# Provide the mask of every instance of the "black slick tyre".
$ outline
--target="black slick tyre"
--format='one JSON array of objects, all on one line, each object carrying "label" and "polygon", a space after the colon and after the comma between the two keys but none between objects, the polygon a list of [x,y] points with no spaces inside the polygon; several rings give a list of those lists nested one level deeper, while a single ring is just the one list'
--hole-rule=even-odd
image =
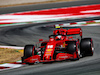
[{"label": "black slick tyre", "polygon": [[22,58],[22,63],[24,63],[24,59],[25,59],[32,56],[37,54],[36,49],[35,51],[35,46],[33,45],[26,45],[24,48],[24,56]]},{"label": "black slick tyre", "polygon": [[93,46],[93,42],[91,38],[83,38],[80,43],[80,48],[81,54],[83,57],[86,56],[93,56],[94,47]]},{"label": "black slick tyre", "polygon": [[72,59],[70,60],[76,61],[74,60],[79,60],[78,51],[77,53],[77,48],[78,48],[76,44],[76,41],[69,41],[68,44],[67,48],[67,52],[70,54],[74,54],[76,51],[77,57],[78,58]]},{"label": "black slick tyre", "polygon": [[27,58],[33,56],[31,55],[35,55],[35,46],[33,45],[26,45],[24,49],[24,57],[26,57]]},{"label": "black slick tyre", "polygon": [[76,41],[70,41],[69,43],[68,41],[67,51],[69,54],[73,54],[76,50]]}]

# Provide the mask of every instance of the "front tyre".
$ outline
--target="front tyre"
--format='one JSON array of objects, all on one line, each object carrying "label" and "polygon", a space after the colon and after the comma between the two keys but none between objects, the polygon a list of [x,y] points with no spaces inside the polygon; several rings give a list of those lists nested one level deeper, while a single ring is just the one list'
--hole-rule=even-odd
[{"label": "front tyre", "polygon": [[67,48],[67,52],[70,54],[74,54],[72,53],[76,52],[76,41],[71,41],[66,44],[68,44],[66,48]]},{"label": "front tyre", "polygon": [[34,55],[36,55],[35,46],[33,45],[26,45],[24,49],[24,55],[26,58],[30,57]]},{"label": "front tyre", "polygon": [[76,41],[70,41],[69,43],[68,41],[67,52],[67,53],[75,55],[74,59],[71,60],[79,60],[78,47],[78,45]]},{"label": "front tyre", "polygon": [[27,58],[37,54],[36,49],[35,51],[35,46],[33,45],[26,45],[24,48],[24,56],[22,58],[22,63],[24,63],[24,60]]}]

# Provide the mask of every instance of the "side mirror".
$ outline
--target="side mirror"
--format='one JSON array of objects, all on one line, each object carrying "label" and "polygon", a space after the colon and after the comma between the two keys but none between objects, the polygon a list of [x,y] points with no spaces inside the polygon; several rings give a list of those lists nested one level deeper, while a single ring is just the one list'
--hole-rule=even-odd
[{"label": "side mirror", "polygon": [[39,42],[43,41],[43,39],[39,39]]}]

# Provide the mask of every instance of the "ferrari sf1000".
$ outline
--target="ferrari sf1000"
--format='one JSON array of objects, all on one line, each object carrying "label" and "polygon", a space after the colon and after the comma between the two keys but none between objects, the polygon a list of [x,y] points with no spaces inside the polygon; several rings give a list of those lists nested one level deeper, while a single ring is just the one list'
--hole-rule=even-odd
[{"label": "ferrari sf1000", "polygon": [[22,58],[22,63],[31,64],[39,62],[44,62],[42,63],[56,61],[68,60],[66,59],[73,60],[78,60],[82,57],[87,56],[92,56],[93,54],[94,49],[93,44],[93,42],[91,38],[82,38],[82,32],[81,28],[76,28],[66,29],[60,28],[62,29],[54,30],[52,35],[49,36],[49,40],[46,40],[46,41],[42,39],[39,39],[39,40],[38,44],[34,45],[26,45],[24,49],[24,56]]}]

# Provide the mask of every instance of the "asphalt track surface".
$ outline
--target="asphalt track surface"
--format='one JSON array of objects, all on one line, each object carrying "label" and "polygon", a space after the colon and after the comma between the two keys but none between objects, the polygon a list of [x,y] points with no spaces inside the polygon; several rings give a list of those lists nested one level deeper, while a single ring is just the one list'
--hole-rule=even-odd
[{"label": "asphalt track surface", "polygon": [[[28,65],[18,68],[4,71],[0,72],[0,75],[100,75],[100,27],[98,26],[92,26],[94,27],[90,26],[92,27],[81,27],[83,31],[83,37],[91,37],[93,39],[95,50],[94,55],[95,56],[82,58],[78,61],[70,61],[56,62],[49,64],[40,64],[32,65]],[[73,22],[86,20],[90,20],[89,18],[87,19],[81,19],[81,20],[79,19],[70,21],[70,20],[68,21],[56,22],[40,24],[36,24],[26,25],[10,27],[11,26],[7,27],[1,27],[0,30],[0,43],[2,44],[9,45],[13,45],[24,46],[26,44],[33,44],[33,43],[38,41],[37,39],[41,38],[46,39],[48,39],[48,35],[52,34],[53,30],[56,30],[53,28],[44,28],[41,26],[46,25],[50,25],[58,23]],[[100,1],[98,0],[91,0],[91,2],[88,0],[82,4],[86,4],[86,2],[90,4],[94,4],[99,2],[100,4]],[[70,5],[70,3],[69,2],[69,6],[82,5],[81,4],[80,2],[76,4],[76,1],[75,3],[71,3],[74,5]],[[99,17],[97,18],[91,18],[94,19],[99,19]],[[93,1],[95,2],[92,2]]]}]

